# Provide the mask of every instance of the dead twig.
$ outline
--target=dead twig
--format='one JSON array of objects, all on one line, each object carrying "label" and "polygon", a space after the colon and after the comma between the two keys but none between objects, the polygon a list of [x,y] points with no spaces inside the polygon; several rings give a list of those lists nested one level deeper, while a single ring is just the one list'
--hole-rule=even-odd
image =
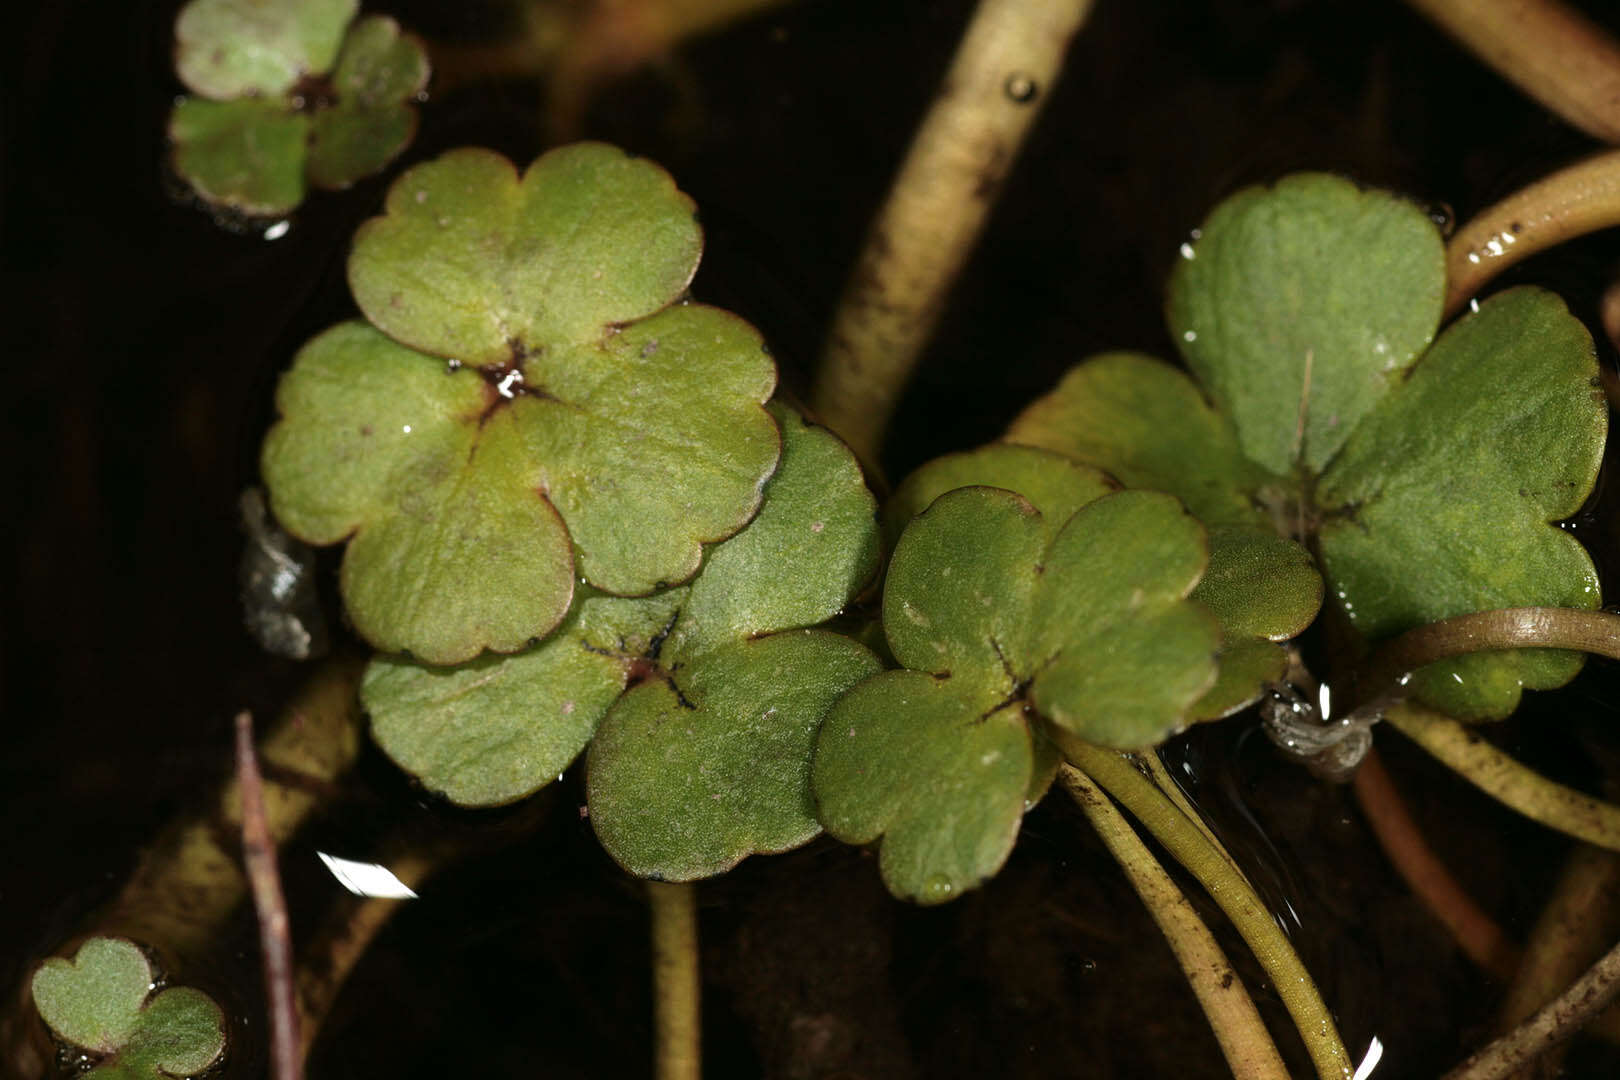
[{"label": "dead twig", "polygon": [[235,719],[237,773],[242,802],[242,829],[243,859],[259,923],[271,1036],[272,1075],[277,1080],[302,1080],[302,1064],[289,921],[280,883],[275,851],[264,803],[264,787],[255,752],[251,714],[243,711]]}]

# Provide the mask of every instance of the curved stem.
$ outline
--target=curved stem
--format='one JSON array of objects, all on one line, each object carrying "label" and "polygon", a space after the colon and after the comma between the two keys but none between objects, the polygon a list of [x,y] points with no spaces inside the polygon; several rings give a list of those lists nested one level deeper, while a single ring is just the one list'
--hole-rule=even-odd
[{"label": "curved stem", "polygon": [[646,886],[651,917],[652,965],[655,1012],[655,1074],[658,1080],[698,1080],[701,1076],[701,1044],[699,948],[694,884],[648,882]]},{"label": "curved stem", "polygon": [[1417,898],[1442,924],[1474,964],[1504,982],[1513,978],[1519,964],[1519,951],[1497,923],[1475,903],[1428,844],[1375,750],[1370,750],[1353,776],[1354,795],[1381,848]]},{"label": "curved stem", "polygon": [[1138,760],[1145,765],[1152,780],[1206,838],[1214,848],[1222,854],[1235,871],[1247,881],[1247,877],[1230,853],[1220,841],[1207,821],[1183,791],[1164,763],[1157,749],[1138,755]]},{"label": "curved stem", "polygon": [[877,462],[884,431],[919,353],[933,332],[951,286],[972,249],[1026,135],[1060,73],[1069,42],[1089,13],[1093,0],[981,0],[933,104],[916,133],[886,201],[873,224],[833,321],[811,402],[822,421],[842,436],[868,466]]},{"label": "curved stem", "polygon": [[[1449,318],[1501,271],[1534,254],[1589,232],[1620,225],[1620,151],[1607,151],[1554,173],[1480,212],[1453,236],[1447,246],[1448,287],[1444,313]],[[1620,101],[1620,85],[1616,85],[1615,100]]]},{"label": "curved stem", "polygon": [[1491,1043],[1446,1074],[1443,1080],[1501,1080],[1527,1064],[1549,1048],[1570,1037],[1620,994],[1620,944],[1617,944],[1561,995],[1512,1031]]},{"label": "curved stem", "polygon": [[1552,648],[1584,651],[1620,660],[1620,615],[1582,609],[1550,607],[1521,607],[1473,613],[1440,620],[1409,630],[1379,647],[1349,678],[1350,710],[1397,700],[1407,675],[1430,663],[1474,652],[1522,648]]},{"label": "curved stem", "polygon": [[1106,795],[1082,772],[1067,764],[1061,770],[1060,779],[1123,870],[1169,944],[1205,1014],[1235,1078],[1245,1080],[1288,1080],[1288,1072],[1244,985],[1196,911]]},{"label": "curved stem", "polygon": [[1416,705],[1404,704],[1390,709],[1385,718],[1387,722],[1482,791],[1534,821],[1607,850],[1620,851],[1620,807],[1549,780],[1521,764],[1456,720]]},{"label": "curved stem", "polygon": [[1422,12],[1489,66],[1574,127],[1604,142],[1620,142],[1620,44],[1583,14],[1556,0],[1408,0],[1411,6]]},{"label": "curved stem", "polygon": [[1136,818],[1199,881],[1232,922],[1272,982],[1290,1014],[1322,1080],[1340,1080],[1352,1076],[1352,1066],[1332,1018],[1315,985],[1283,931],[1251,887],[1219,851],[1152,782],[1118,752],[1092,745],[1053,727],[1050,733],[1068,760],[1088,775]]}]

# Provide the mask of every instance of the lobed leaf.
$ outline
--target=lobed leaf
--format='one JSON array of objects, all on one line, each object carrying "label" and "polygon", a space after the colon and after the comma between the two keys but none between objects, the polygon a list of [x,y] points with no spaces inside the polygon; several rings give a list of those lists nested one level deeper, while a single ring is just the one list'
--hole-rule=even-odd
[{"label": "lobed leaf", "polygon": [[[1596,608],[1600,603],[1598,580],[1590,558],[1572,536],[1547,523],[1576,513],[1593,487],[1602,456],[1608,418],[1590,336],[1556,296],[1538,289],[1515,288],[1496,295],[1446,331],[1406,382],[1362,424],[1317,486],[1324,519],[1320,534],[1324,571],[1353,624],[1374,641],[1451,615],[1511,606],[1548,605]],[[1423,669],[1414,682],[1422,699],[1456,716],[1482,718],[1507,715],[1518,703],[1521,685],[1545,690],[1573,678],[1582,656],[1553,649],[1473,655]]]},{"label": "lobed leaf", "polygon": [[1031,735],[1019,703],[997,708],[992,698],[964,692],[955,682],[917,671],[886,671],[864,681],[837,702],[820,730],[813,769],[813,785],[821,822],[830,834],[850,844],[881,842],[879,866],[885,884],[895,896],[925,904],[945,903],[997,873],[1012,850],[1029,795],[1036,785]]},{"label": "lobed leaf", "polygon": [[208,203],[226,207],[248,217],[271,217],[288,213],[302,201],[305,193],[304,163],[311,126],[311,117],[291,110],[284,100],[251,97],[227,101],[214,101],[192,97],[180,100],[171,112],[168,128],[174,170]]},{"label": "lobed leaf", "polygon": [[1218,409],[1230,417],[1246,458],[1279,477],[1325,468],[1360,421],[1378,404],[1429,344],[1439,321],[1445,288],[1444,247],[1438,231],[1421,208],[1387,192],[1363,189],[1339,177],[1305,172],[1237,193],[1216,207],[1176,267],[1170,282],[1168,319],[1173,338]]},{"label": "lobed leaf", "polygon": [[381,170],[414,139],[417,125],[416,110],[409,104],[425,87],[430,70],[424,47],[414,35],[402,34],[396,21],[385,16],[367,16],[356,21],[347,34],[332,77],[334,101],[314,113],[309,141],[307,170],[311,184],[328,189],[340,189]]},{"label": "lobed leaf", "polygon": [[286,93],[303,77],[332,70],[344,32],[357,10],[357,0],[191,0],[177,17],[175,63],[180,78],[194,93],[218,100],[250,96],[271,97]]},{"label": "lobed leaf", "polygon": [[750,854],[784,851],[802,844],[821,831],[809,790],[810,757],[817,730],[835,698],[880,668],[873,654],[850,639],[821,631],[800,629],[713,648],[690,663],[632,689],[610,710],[587,755],[590,817],[603,847],[631,873],[660,880],[687,881],[723,872]]},{"label": "lobed leaf", "polygon": [[460,149],[408,170],[391,186],[383,216],[368,221],[357,233],[349,264],[350,285],[366,318],[402,343],[474,366],[500,365],[568,346],[601,343],[614,327],[649,315],[671,304],[690,283],[702,248],[692,203],[661,168],[605,144],[583,143],[552,150],[535,161],[521,177],[506,158],[484,149]]}]

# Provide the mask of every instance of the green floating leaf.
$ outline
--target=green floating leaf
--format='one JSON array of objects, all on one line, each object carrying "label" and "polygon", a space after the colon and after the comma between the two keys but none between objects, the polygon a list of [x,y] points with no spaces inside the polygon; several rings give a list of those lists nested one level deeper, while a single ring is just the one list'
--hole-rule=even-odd
[{"label": "green floating leaf", "polygon": [[307,169],[310,181],[320,188],[340,189],[380,171],[414,140],[417,124],[416,110],[408,105],[426,85],[430,70],[425,51],[416,36],[402,33],[396,21],[385,16],[369,16],[356,21],[347,35],[331,79],[333,102],[315,111],[309,145]]},{"label": "green floating leaf", "polygon": [[1216,614],[1229,640],[1252,637],[1281,642],[1298,635],[1313,622],[1323,599],[1323,582],[1309,553],[1297,543],[1263,531],[1236,528],[1213,528],[1210,532],[1210,563],[1192,596]]},{"label": "green floating leaf", "polygon": [[895,894],[929,903],[948,899],[993,874],[1009,852],[1023,811],[1049,784],[1055,759],[1048,748],[1035,746],[1027,715],[1032,711],[1090,741],[1131,749],[1149,746],[1182,726],[1215,679],[1219,629],[1212,614],[1187,599],[1209,560],[1204,530],[1171,495],[1118,492],[1085,504],[1057,530],[1026,499],[1008,490],[983,486],[952,489],[907,525],[891,561],[884,592],[884,623],[892,653],[907,670],[876,675],[840,700],[821,730],[813,781],[824,824],[833,835],[860,844],[882,837],[884,879]]},{"label": "green floating leaf", "polygon": [[[1317,497],[1324,519],[1320,541],[1326,574],[1355,626],[1375,641],[1420,624],[1467,612],[1514,606],[1551,605],[1595,609],[1600,605],[1599,583],[1591,560],[1575,538],[1547,523],[1576,513],[1594,484],[1602,458],[1607,416],[1590,336],[1556,296],[1533,288],[1516,288],[1494,296],[1447,331],[1404,384],[1361,425],[1318,485]],[[1520,687],[1551,688],[1569,681],[1580,667],[1582,655],[1551,649],[1473,655],[1426,668],[1414,680],[1424,700],[1456,716],[1478,718],[1507,715],[1519,703]]]},{"label": "green floating leaf", "polygon": [[1082,506],[1120,488],[1110,476],[1063,453],[1006,444],[990,444],[975,450],[945,455],[920,466],[903,481],[885,505],[883,516],[886,537],[892,547],[908,523],[947,491],[970,486],[990,486],[1018,492],[1054,526],[1062,524]]},{"label": "green floating leaf", "polygon": [[277,391],[281,419],[267,437],[261,464],[276,516],[287,530],[312,543],[331,543],[353,535],[341,575],[345,602],[359,632],[382,649],[408,652],[429,663],[463,662],[485,649],[511,652],[550,632],[568,611],[574,582],[572,546],[566,529],[537,483],[509,409],[498,408],[499,396],[476,372],[446,371],[445,364],[394,344],[363,323],[343,323],[316,338],[303,349]]},{"label": "green floating leaf", "polygon": [[748,854],[779,851],[802,843],[819,831],[809,791],[809,760],[816,729],[837,695],[881,667],[868,648],[825,632],[793,631],[832,617],[876,572],[877,536],[874,502],[850,450],[834,436],[779,405],[773,408],[785,434],[782,464],[767,486],[761,512],[741,534],[712,549],[657,659],[663,678],[640,685],[613,707],[589,753],[590,813],[605,850],[633,873],[669,880],[687,880],[723,871]]},{"label": "green floating leaf", "polygon": [[176,69],[182,81],[197,94],[218,100],[252,96],[270,97],[283,94],[303,77],[331,70],[345,30],[357,10],[357,0],[192,0],[181,12],[176,23]]},{"label": "green floating leaf", "polygon": [[1052,450],[1103,469],[1127,487],[1168,492],[1177,496],[1208,526],[1270,527],[1268,517],[1247,494],[1266,485],[1267,475],[1243,456],[1230,422],[1208,402],[1187,374],[1151,357],[1133,353],[1109,353],[1087,359],[1070,370],[1052,392],[1029,406],[1009,427],[1006,437],[1010,442]]},{"label": "green floating leaf", "polygon": [[830,834],[850,844],[869,844],[882,838],[879,865],[885,884],[895,896],[926,904],[943,903],[982,883],[1001,869],[1014,844],[1035,773],[1031,734],[1019,703],[986,712],[949,682],[918,671],[890,671],[869,678],[840,700],[824,722],[816,747],[813,783],[822,823]]},{"label": "green floating leaf", "polygon": [[1227,199],[1212,213],[1172,274],[1168,315],[1171,333],[1216,405],[1232,421],[1246,457],[1274,475],[1292,475],[1300,465],[1317,472],[1331,460],[1355,426],[1399,380],[1433,338],[1445,292],[1444,247],[1438,231],[1422,209],[1407,200],[1324,174],[1297,174],[1268,187],[1251,187]]},{"label": "green floating leaf", "polygon": [[615,706],[589,749],[589,814],[604,848],[631,873],[661,880],[686,881],[724,872],[749,854],[785,851],[803,844],[821,831],[807,782],[811,752],[821,721],[839,695],[880,668],[873,654],[850,639],[820,631],[802,629],[722,646],[672,674],[673,681],[651,681],[633,689]]},{"label": "green floating leaf", "polygon": [[[1209,716],[1241,703],[1281,659],[1261,642],[1295,631],[1312,605],[1313,578],[1297,548],[1263,549],[1259,529],[1317,543],[1334,600],[1363,634],[1375,641],[1446,616],[1513,605],[1598,606],[1598,587],[1590,560],[1573,539],[1547,523],[1575,512],[1592,488],[1607,427],[1589,336],[1556,298],[1534,290],[1510,290],[1490,300],[1425,351],[1439,317],[1445,263],[1439,234],[1416,207],[1336,178],[1309,174],[1239,193],[1213,213],[1173,276],[1169,309],[1172,331],[1217,406],[1211,411],[1192,380],[1151,360],[1120,354],[1087,361],[1014,423],[1010,439],[1061,451],[1108,470],[1129,486],[1157,487],[1180,495],[1212,525],[1247,529],[1245,569],[1234,578],[1221,569],[1223,538],[1217,529],[1215,564],[1199,596],[1228,623],[1222,682],[1196,711]],[[1474,719],[1505,715],[1517,704],[1521,687],[1552,688],[1570,679],[1580,662],[1573,653],[1523,651],[1469,656],[1419,673],[1412,686],[1425,702]]]},{"label": "green floating leaf", "polygon": [[684,587],[641,600],[594,596],[579,601],[570,619],[542,644],[516,656],[486,656],[455,668],[432,668],[396,657],[380,656],[371,661],[360,692],[378,745],[402,768],[434,792],[463,807],[504,805],[532,794],[562,772],[589,742],[599,723],[664,632],[687,595]]},{"label": "green floating leaf", "polygon": [[170,116],[168,132],[173,149],[173,166],[202,199],[252,217],[271,217],[288,213],[302,201],[305,193],[304,159],[311,126],[310,116],[290,111],[282,101],[250,98],[219,102],[187,97],[176,105]]},{"label": "green floating leaf", "polygon": [[206,994],[188,987],[166,988],[149,999],[155,976],[143,952],[131,942],[116,938],[93,938],[85,942],[74,959],[49,958],[34,973],[31,986],[35,1007],[56,1036],[93,1054],[112,1056],[89,1074],[107,1080],[123,1076],[135,1080],[158,1080],[159,1076],[188,1077],[207,1070],[219,1059],[225,1048],[224,1014]]},{"label": "green floating leaf", "polygon": [[349,265],[350,284],[363,313],[390,336],[421,350],[479,367],[538,360],[542,371],[523,370],[530,386],[554,392],[542,375],[583,360],[576,347],[600,348],[613,327],[650,315],[672,303],[692,280],[703,245],[693,205],[661,168],[604,144],[580,143],[543,154],[521,177],[506,158],[484,149],[461,149],[407,171],[390,189],[384,215],[365,224],[357,234]]},{"label": "green floating leaf", "polygon": [[[355,534],[344,568],[344,597],[358,630],[374,645],[436,664],[462,663],[484,649],[511,652],[550,632],[565,615],[576,577],[616,595],[644,595],[690,579],[700,566],[704,546],[734,535],[754,515],[780,452],[780,433],[765,407],[776,373],[756,330],[734,315],[693,303],[664,308],[691,275],[697,237],[688,202],[657,167],[594,143],[549,152],[519,181],[506,159],[484,151],[459,151],[405,174],[389,194],[390,213],[363,226],[351,267],[362,301],[379,280],[423,293],[389,293],[371,313],[380,327],[445,351],[459,336],[501,326],[502,361],[485,369],[426,356],[359,323],[333,329],[304,348],[277,397],[283,418],[268,437],[262,464],[277,515],[288,530],[311,543],[331,543]],[[422,234],[421,207],[463,215],[468,228],[495,230],[479,240],[453,226],[443,237]],[[587,326],[594,328],[580,340],[534,337]],[[453,294],[462,320],[443,306]],[[493,235],[500,257],[485,256]]]}]

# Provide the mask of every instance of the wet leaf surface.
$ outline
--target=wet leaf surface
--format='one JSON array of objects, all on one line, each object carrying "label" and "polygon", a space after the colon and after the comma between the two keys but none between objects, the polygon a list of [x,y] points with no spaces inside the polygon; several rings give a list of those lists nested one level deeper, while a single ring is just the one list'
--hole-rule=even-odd
[{"label": "wet leaf surface", "polygon": [[136,1080],[191,1076],[209,1068],[225,1050],[224,1014],[208,996],[190,987],[167,987],[149,998],[156,977],[144,953],[132,942],[117,938],[91,938],[83,944],[72,961],[51,957],[35,971],[31,985],[34,1003],[42,1018],[58,1037],[95,1055],[113,1055],[88,1074],[108,1080],[125,1077]]}]

